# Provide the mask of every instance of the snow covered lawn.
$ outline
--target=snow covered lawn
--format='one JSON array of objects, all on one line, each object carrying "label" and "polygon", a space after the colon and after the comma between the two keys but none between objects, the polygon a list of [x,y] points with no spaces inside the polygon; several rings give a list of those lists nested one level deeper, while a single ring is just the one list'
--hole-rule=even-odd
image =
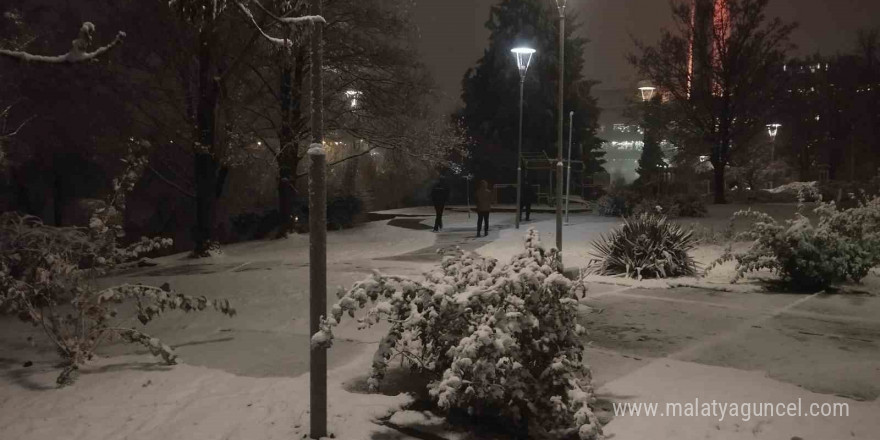
[{"label": "snow covered lawn", "polygon": [[[75,386],[59,389],[52,388],[57,371],[45,370],[28,376],[25,383],[0,382],[0,438],[22,440],[120,440],[184,439],[193,440],[241,439],[281,440],[300,439],[308,432],[309,414],[308,396],[309,374],[290,378],[255,378],[238,376],[215,369],[185,365],[170,367],[158,366],[151,356],[124,356],[99,360],[85,369]],[[346,365],[330,370],[328,379],[329,430],[338,439],[368,439],[390,429],[374,424],[371,420],[388,415],[411,400],[406,395],[389,396],[351,392],[344,389],[343,384],[362,374],[372,353],[364,348],[359,356]]]}]

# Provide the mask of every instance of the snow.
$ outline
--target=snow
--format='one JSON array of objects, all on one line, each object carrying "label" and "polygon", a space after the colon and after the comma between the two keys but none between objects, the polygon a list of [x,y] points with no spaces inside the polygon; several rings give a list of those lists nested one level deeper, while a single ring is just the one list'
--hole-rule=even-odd
[{"label": "snow", "polygon": [[311,155],[326,155],[326,151],[321,143],[314,143],[312,144],[311,144],[308,150],[308,154]]},{"label": "snow", "polygon": [[107,45],[100,47],[92,52],[86,52],[87,48],[96,27],[90,22],[84,22],[80,30],[80,37],[74,40],[70,51],[62,55],[56,56],[35,55],[22,51],[16,51],[0,49],[0,56],[4,56],[24,62],[36,62],[53,64],[72,63],[76,63],[94,60],[122,42],[127,33],[121,31],[117,33],[116,37]]},{"label": "snow", "polygon": [[251,12],[244,4],[240,2],[236,2],[238,6],[243,13],[248,17],[252,24],[261,34],[265,38],[272,43],[284,47],[292,47],[293,44],[292,41],[285,38],[284,39],[273,37],[266,33],[259,25]]},{"label": "snow", "polygon": [[293,17],[283,17],[279,18],[279,21],[290,24],[298,24],[306,22],[318,23],[318,22],[326,24],[326,20],[320,15],[307,15],[309,16]]},{"label": "snow", "polygon": [[[85,368],[78,382],[73,386],[62,389],[41,389],[37,386],[54,384],[55,371],[30,376],[31,387],[5,381],[0,384],[0,438],[22,440],[66,439],[75,440],[184,438],[191,440],[242,439],[297,439],[309,432],[309,374],[292,378],[253,378],[237,376],[217,370],[187,365],[168,367],[155,366],[155,360],[146,356],[128,356],[101,360]],[[355,360],[328,373],[328,423],[330,432],[338,439],[368,439],[388,429],[372,423],[375,419],[387,416],[412,400],[404,395],[390,396],[349,392],[342,385],[361,374],[370,363],[370,350],[364,350]]]},{"label": "snow", "polygon": [[606,437],[618,439],[646,439],[650,438],[688,440],[707,439],[742,440],[751,439],[875,439],[880,429],[880,420],[876,417],[880,409],[880,401],[860,402],[829,395],[812,393],[794,385],[782,383],[766,377],[763,372],[747,371],[704,365],[664,358],[652,362],[637,371],[606,384],[598,390],[599,396],[612,396],[616,402],[658,402],[663,410],[666,403],[692,403],[698,398],[700,402],[749,403],[768,402],[774,404],[796,402],[801,398],[805,411],[811,403],[842,402],[849,404],[849,417],[751,417],[749,421],[727,416],[720,422],[718,417],[677,417],[619,416],[604,427]]}]

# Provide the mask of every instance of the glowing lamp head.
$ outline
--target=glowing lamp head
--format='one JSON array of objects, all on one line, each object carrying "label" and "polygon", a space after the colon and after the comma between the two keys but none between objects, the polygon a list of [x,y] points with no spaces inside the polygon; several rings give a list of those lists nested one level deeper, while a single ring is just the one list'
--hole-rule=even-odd
[{"label": "glowing lamp head", "polygon": [[511,50],[514,55],[516,59],[517,65],[521,78],[524,79],[528,70],[532,58],[536,51],[535,49],[524,47],[518,47]]},{"label": "glowing lamp head", "polygon": [[773,123],[771,124],[767,124],[768,133],[771,138],[775,139],[778,133],[778,131],[781,126],[781,124],[777,123]]},{"label": "glowing lamp head", "polygon": [[358,108],[358,101],[362,96],[362,92],[355,90],[347,90],[345,93],[346,97],[350,100],[350,108]]},{"label": "glowing lamp head", "polygon": [[643,101],[648,101],[653,99],[656,89],[649,81],[640,81],[638,87],[639,92],[640,90],[641,97]]}]

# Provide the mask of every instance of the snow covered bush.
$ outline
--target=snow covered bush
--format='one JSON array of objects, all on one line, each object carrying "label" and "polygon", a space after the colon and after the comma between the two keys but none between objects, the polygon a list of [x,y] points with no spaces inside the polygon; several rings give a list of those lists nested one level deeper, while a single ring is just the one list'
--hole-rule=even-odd
[{"label": "snow covered bush", "polygon": [[670,222],[664,216],[645,213],[633,218],[625,219],[623,225],[615,230],[608,236],[602,236],[592,244],[595,250],[592,254],[595,258],[589,262],[588,270],[601,275],[621,275],[638,279],[649,278],[664,278],[696,275],[697,270],[696,263],[688,252],[695,247],[696,241],[691,230]]},{"label": "snow covered bush", "polygon": [[457,249],[445,251],[441,266],[420,281],[377,273],[339,293],[339,301],[332,307],[332,315],[312,338],[313,345],[329,345],[332,340],[332,330],[346,314],[353,318],[357,310],[367,308],[366,315],[357,319],[363,329],[384,320],[391,325],[374,357],[369,382],[372,388],[377,388],[390,360],[401,356],[415,368],[432,376],[428,392],[442,410],[463,409],[474,415],[498,416],[512,419],[532,438],[566,438],[601,439],[601,427],[590,406],[594,400],[589,369],[583,363],[583,348],[579,336],[585,331],[578,323],[578,298],[587,291],[583,282],[569,280],[563,276],[558,252],[554,249],[546,250],[541,246],[537,231],[529,230],[524,251],[502,267],[493,259]]},{"label": "snow covered bush", "polygon": [[803,213],[805,206],[802,202],[815,194],[802,196],[795,218],[780,222],[767,214],[749,210],[737,212],[733,217],[750,219],[754,221],[750,228],[734,237],[736,241],[753,240],[754,244],[745,252],[733,253],[729,248],[721,258],[708,267],[707,271],[726,261],[736,260],[737,266],[734,282],[749,272],[768,269],[779,275],[786,284],[797,290],[818,291],[839,283],[850,281],[858,282],[867,275],[872,268],[880,265],[880,196],[859,200],[856,206],[843,210],[839,209],[834,202],[820,202],[813,210],[818,219],[815,223]]},{"label": "snow covered bush", "polygon": [[96,280],[115,267],[156,249],[172,245],[170,239],[143,239],[127,246],[122,246],[117,242],[122,236],[121,226],[112,222],[118,212],[124,209],[124,196],[133,186],[145,164],[143,159],[130,156],[121,179],[114,180],[114,193],[107,207],[94,214],[87,228],[46,226],[37,217],[8,213],[0,215],[0,313],[15,316],[42,329],[63,359],[63,369],[57,380],[59,385],[71,384],[80,365],[91,359],[100,344],[114,338],[144,345],[155,355],[161,356],[169,364],[175,363],[176,356],[171,348],[117,317],[115,305],[130,299],[135,305],[134,317],[144,325],[168,310],[200,311],[210,307],[230,316],[236,314],[227,301],[209,300],[205,297],[193,297],[173,292],[167,284],[158,287],[126,284],[102,289],[96,288]]}]

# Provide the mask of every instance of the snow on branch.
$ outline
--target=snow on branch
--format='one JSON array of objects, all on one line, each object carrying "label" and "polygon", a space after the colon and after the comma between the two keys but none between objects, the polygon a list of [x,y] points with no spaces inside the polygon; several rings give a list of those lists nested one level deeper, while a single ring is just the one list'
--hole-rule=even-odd
[{"label": "snow on branch", "polygon": [[273,19],[281,23],[288,24],[297,24],[309,22],[312,23],[318,23],[318,22],[326,24],[326,20],[321,16],[317,15],[313,15],[297,17],[280,17],[276,16],[270,11],[263,6],[260,2],[256,0],[252,0],[255,4],[269,16]]},{"label": "snow on branch", "polygon": [[[297,17],[280,17],[276,16],[256,0],[252,0],[264,13],[276,21],[283,24],[292,25],[308,22],[314,23],[319,22],[326,24],[326,20],[322,17],[317,15]],[[241,1],[235,2],[239,8],[249,19],[255,28],[271,43],[284,47],[292,47],[293,43],[290,39],[273,37],[264,31],[257,22],[249,8]]]},{"label": "snow on branch", "polygon": [[270,42],[277,45],[288,48],[292,46],[292,41],[286,38],[279,38],[273,37],[267,34],[260,26],[257,22],[252,13],[241,1],[236,2],[241,11],[248,17],[253,25],[260,33],[264,37]]},{"label": "snow on branch", "polygon": [[116,36],[110,43],[91,52],[87,51],[92,42],[92,37],[95,31],[95,27],[93,23],[89,22],[84,22],[80,29],[78,38],[73,40],[71,50],[65,54],[57,56],[34,55],[23,51],[15,51],[0,49],[0,56],[6,57],[21,62],[36,62],[54,64],[77,63],[95,60],[102,55],[123,42],[126,35],[125,32],[119,31]]},{"label": "snow on branch", "polygon": [[320,15],[307,15],[309,16],[293,17],[282,17],[277,19],[283,23],[292,24],[297,24],[305,22],[318,23],[318,22],[326,24],[326,20]]}]

